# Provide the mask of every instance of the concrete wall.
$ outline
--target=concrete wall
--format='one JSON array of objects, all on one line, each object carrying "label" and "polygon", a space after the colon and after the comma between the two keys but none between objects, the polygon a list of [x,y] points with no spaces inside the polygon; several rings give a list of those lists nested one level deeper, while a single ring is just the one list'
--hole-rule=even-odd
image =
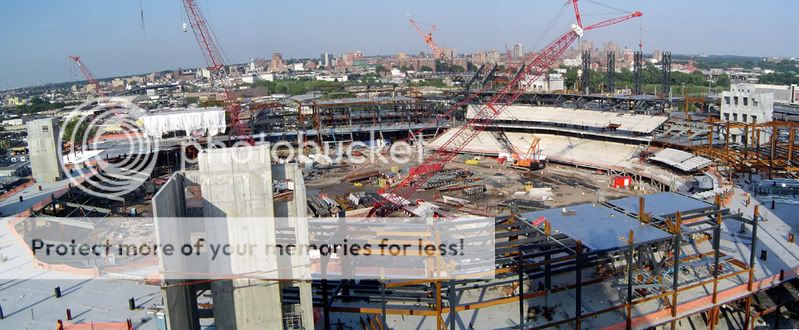
[{"label": "concrete wall", "polygon": [[[275,217],[285,217],[291,221],[295,231],[295,238],[297,245],[303,246],[309,244],[309,233],[307,219],[307,199],[303,176],[300,167],[295,163],[291,164],[279,165],[272,165],[272,170],[273,180],[279,181],[286,180],[290,181],[294,191],[293,198],[291,201],[275,203]],[[298,282],[294,283],[284,282],[283,285],[293,285],[299,287],[300,291],[300,309],[302,313],[302,322],[306,329],[314,329],[312,294],[311,282]],[[291,261],[292,265],[301,265],[310,261],[304,260],[299,256],[293,256]],[[285,267],[281,265],[281,269],[288,269],[294,272],[298,270],[307,271],[306,268]],[[306,276],[310,276],[309,272],[301,274],[294,274],[295,277]]]},{"label": "concrete wall", "polygon": [[[304,181],[300,168],[295,164],[275,165],[271,163],[270,147],[266,146],[206,150],[199,154],[199,170],[175,174],[153,198],[157,239],[191,240],[194,234],[201,232],[211,242],[222,243],[251,242],[262,246],[275,243],[276,226],[286,226],[287,222],[269,221],[277,217],[291,217],[289,225],[294,228],[297,244],[307,244],[309,238],[306,218],[307,210]],[[284,307],[281,300],[282,286],[299,286],[303,327],[307,329],[314,329],[311,286],[309,282],[280,282],[241,278],[231,280],[215,281],[210,284],[214,304],[213,315],[217,329],[282,329]],[[196,269],[196,263],[209,264],[207,260],[194,262],[184,257],[172,261],[162,257],[161,266],[173,271],[183,269],[188,272],[248,273],[253,270],[279,270],[281,276],[290,276],[284,271],[296,271],[292,265],[307,264],[307,260],[270,261],[257,255],[235,255],[223,262],[211,262],[206,269]],[[172,329],[195,329],[199,328],[196,294],[198,287],[176,285],[184,281],[168,280],[162,291],[165,298],[168,326]],[[199,184],[202,198],[202,221],[167,221],[168,218],[188,216],[186,187],[191,184]],[[294,198],[288,201],[273,202],[273,181],[290,181],[294,191]]]},{"label": "concrete wall", "polygon": [[64,174],[61,164],[61,147],[59,143],[59,134],[58,120],[54,118],[49,118],[31,121],[27,123],[28,141],[28,145],[33,177],[40,183],[52,183],[60,180],[64,178]]},{"label": "concrete wall", "polygon": [[[274,217],[271,166],[271,157],[269,145],[253,147],[203,150],[199,156],[200,184],[203,196],[203,216],[208,217],[242,218],[247,217]],[[216,281],[211,284],[214,303],[214,318],[218,329],[282,329],[282,314],[281,291],[279,283],[246,279],[233,279],[235,280]],[[264,246],[275,242],[275,231],[274,222],[266,221],[253,221],[249,227],[232,226],[227,232],[214,231],[208,233],[212,241],[227,241],[233,243],[240,241],[249,241]],[[277,263],[263,260],[253,260],[253,256],[237,256],[230,256],[230,265],[213,265],[220,267],[230,267],[230,271],[249,269],[258,263],[258,269],[277,269]]]},{"label": "concrete wall", "polygon": [[[156,230],[156,237],[158,242],[170,235],[181,235],[187,233],[186,229],[175,227],[181,223],[167,219],[185,216],[185,204],[184,179],[182,174],[176,173],[152,198],[154,218],[154,226]],[[162,292],[165,304],[166,321],[169,329],[200,329],[196,296],[191,286],[182,286],[183,280],[165,280],[162,287]],[[171,261],[159,258],[160,270],[180,268],[182,265],[166,264]],[[180,258],[175,261],[184,260]]]},{"label": "concrete wall", "polygon": [[[727,121],[739,123],[765,123],[773,120],[774,100],[774,95],[771,93],[760,94],[737,91],[726,91],[722,93],[720,117],[722,121]],[[744,144],[745,139],[743,129],[733,129],[731,132],[731,142]],[[769,141],[770,135],[766,132],[762,132],[760,138],[761,143],[765,143]],[[750,146],[754,141],[748,141]],[[749,139],[751,139],[751,132],[749,132]]]},{"label": "concrete wall", "polygon": [[799,88],[795,85],[775,85],[761,84],[739,83],[737,84],[732,84],[730,88],[732,92],[740,92],[752,94],[763,94],[770,93],[774,94],[774,101],[782,103],[791,104],[799,103]]}]

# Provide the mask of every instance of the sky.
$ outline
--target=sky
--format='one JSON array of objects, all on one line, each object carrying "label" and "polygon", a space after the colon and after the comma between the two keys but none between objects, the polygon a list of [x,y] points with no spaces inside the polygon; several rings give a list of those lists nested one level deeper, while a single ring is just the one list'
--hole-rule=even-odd
[{"label": "sky", "polygon": [[[421,38],[408,23],[409,16],[423,23],[423,29],[434,23],[439,29],[433,34],[440,46],[454,48],[459,52],[495,49],[500,51],[517,43],[524,44],[526,51],[540,48],[566,31],[575,18],[571,6],[564,8],[565,0],[412,0],[390,1],[360,0],[197,0],[230,63],[242,63],[258,57],[269,58],[273,52],[281,52],[285,58],[318,57],[323,51],[339,55],[346,51],[361,50],[367,55],[383,55],[428,50]],[[0,6],[0,90],[56,82],[84,80],[68,56],[78,54],[98,78],[145,73],[164,70],[205,66],[198,46],[190,29],[184,32],[181,24],[188,22],[180,0],[3,0]],[[799,56],[799,48],[792,23],[799,8],[799,0],[603,0],[599,2],[579,0],[584,24],[624,15],[624,11],[640,10],[645,14],[642,18],[587,33],[585,38],[599,48],[603,42],[611,40],[623,46],[635,47],[641,37],[645,53],[657,49],[671,51],[675,54],[701,54],[767,56]],[[144,24],[142,28],[141,13],[143,8]]]}]

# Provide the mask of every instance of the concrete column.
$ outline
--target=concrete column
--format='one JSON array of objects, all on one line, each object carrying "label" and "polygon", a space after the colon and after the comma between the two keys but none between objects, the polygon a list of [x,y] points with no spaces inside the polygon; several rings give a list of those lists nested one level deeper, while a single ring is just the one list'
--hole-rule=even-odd
[{"label": "concrete column", "polygon": [[[199,160],[200,183],[203,197],[203,214],[205,218],[221,217],[230,219],[231,224],[228,231],[213,230],[208,233],[209,240],[234,244],[238,242],[250,242],[263,246],[275,243],[275,225],[273,221],[252,221],[246,226],[235,226],[236,218],[250,217],[274,218],[270,144],[260,146],[205,150],[200,153]],[[221,329],[283,329],[283,318],[280,285],[276,282],[247,279],[234,279],[214,282],[211,284],[214,303],[214,317],[217,327]],[[231,255],[228,264],[212,263],[212,271],[230,271],[236,273],[243,272],[254,267],[261,269],[278,269],[275,261],[253,260],[255,256]],[[261,241],[253,242],[254,237]],[[220,220],[206,220],[216,222]]]},{"label": "concrete column", "polygon": [[64,174],[62,166],[62,147],[59,141],[60,134],[58,122],[57,118],[48,118],[31,121],[27,123],[29,156],[31,161],[32,176],[38,183],[52,183],[60,180],[64,178]]}]

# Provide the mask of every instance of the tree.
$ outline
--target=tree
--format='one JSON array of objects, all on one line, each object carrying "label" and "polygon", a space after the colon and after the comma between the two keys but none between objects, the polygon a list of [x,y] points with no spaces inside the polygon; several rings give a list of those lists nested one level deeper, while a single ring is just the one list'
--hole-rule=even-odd
[{"label": "tree", "polygon": [[422,66],[419,71],[424,72],[432,72],[433,70],[434,69],[428,66]]},{"label": "tree", "polygon": [[[94,136],[98,127],[94,126],[92,127],[88,134],[86,131],[91,121],[89,120],[78,120],[81,118],[73,118],[64,125],[64,129],[63,136],[66,140],[74,145],[84,142],[84,136],[90,138]],[[79,127],[78,125],[79,121],[81,123]]]},{"label": "tree", "polygon": [[726,73],[723,73],[716,78],[716,85],[718,86],[725,87],[729,87],[731,83],[730,78]]},{"label": "tree", "polygon": [[389,71],[387,68],[382,65],[377,65],[375,69],[375,72],[379,75],[383,75],[388,73]]},{"label": "tree", "polygon": [[455,73],[461,73],[465,72],[465,70],[462,66],[456,65],[454,65],[450,67],[450,70]]}]

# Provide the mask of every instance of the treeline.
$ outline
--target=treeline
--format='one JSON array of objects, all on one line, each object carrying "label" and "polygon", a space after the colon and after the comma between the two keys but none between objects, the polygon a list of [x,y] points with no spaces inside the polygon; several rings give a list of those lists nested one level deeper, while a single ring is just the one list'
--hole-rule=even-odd
[{"label": "treeline", "polygon": [[343,93],[347,84],[346,82],[331,81],[324,81],[309,79],[281,79],[283,80],[267,81],[258,81],[252,84],[253,87],[264,87],[272,94],[283,94],[298,95],[316,91],[327,94],[328,93]]},{"label": "treeline", "polygon": [[[678,89],[684,85],[687,87],[708,86],[708,82],[701,72],[685,73],[672,71],[671,76],[671,83],[675,93],[679,93]],[[650,64],[642,68],[641,76],[643,85],[657,85],[662,84],[662,70]],[[590,88],[593,91],[607,90],[607,80],[605,71],[592,70],[589,74]],[[623,68],[622,72],[615,72],[615,83],[617,89],[631,87],[633,82],[633,74],[631,70]],[[568,89],[574,88],[576,82],[581,80],[578,74],[578,68],[569,68],[564,78],[565,87]],[[727,89],[730,84],[730,78],[725,74],[720,75],[722,76],[717,77],[712,85],[714,87]]]},{"label": "treeline", "polygon": [[52,103],[48,101],[43,100],[38,97],[33,97],[31,101],[26,104],[17,106],[12,108],[16,113],[18,115],[22,115],[35,114],[40,112],[45,111],[63,108],[63,107],[78,104],[76,103],[72,103],[56,102]]}]

